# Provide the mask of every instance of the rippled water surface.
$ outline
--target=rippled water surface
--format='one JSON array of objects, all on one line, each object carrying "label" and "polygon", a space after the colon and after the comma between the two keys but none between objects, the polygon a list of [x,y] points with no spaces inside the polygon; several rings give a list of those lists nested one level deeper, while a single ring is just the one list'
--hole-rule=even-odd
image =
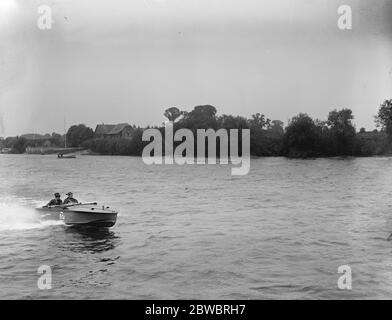
[{"label": "rippled water surface", "polygon": [[[140,158],[120,157],[80,156],[76,159],[58,159],[54,156],[0,155],[0,298],[57,298],[202,299],[261,299],[392,298],[392,241],[387,240],[392,231],[392,158],[289,160],[282,158],[252,159],[250,173],[246,176],[231,176],[229,166],[146,166]],[[73,190],[75,198],[84,201],[96,201],[120,210],[117,224],[108,230],[77,230],[64,226],[61,222],[42,219],[34,208],[47,202],[55,191],[63,193]],[[351,291],[341,291],[337,287],[339,265],[351,265],[353,279]],[[52,290],[39,290],[37,286],[39,265],[51,265],[53,274]]]}]

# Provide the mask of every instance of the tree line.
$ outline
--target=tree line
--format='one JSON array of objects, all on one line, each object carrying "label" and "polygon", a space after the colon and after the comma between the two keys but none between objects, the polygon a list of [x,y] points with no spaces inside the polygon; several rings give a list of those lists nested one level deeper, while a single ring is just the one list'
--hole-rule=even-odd
[{"label": "tree line", "polygon": [[[308,114],[301,113],[290,119],[286,127],[281,120],[271,120],[261,113],[256,113],[249,118],[224,114],[219,116],[215,107],[211,105],[202,105],[194,107],[192,111],[185,111],[173,106],[163,111],[166,118],[174,123],[174,131],[183,128],[191,129],[195,134],[197,129],[250,129],[250,152],[252,156],[284,156],[292,158],[326,157],[345,156],[366,156],[392,154],[392,99],[383,101],[374,120],[378,129],[368,133],[363,127],[358,132],[353,123],[354,116],[351,110],[346,108],[330,111],[325,120],[311,118]],[[133,127],[132,139],[120,138],[95,138],[93,130],[84,124],[71,126],[66,135],[68,146],[86,148],[97,154],[141,156],[143,149],[149,142],[142,141],[143,130],[149,128]],[[8,138],[3,141],[4,147],[11,147],[16,152],[22,152],[28,145],[28,141],[24,141],[19,137]],[[164,132],[164,125],[154,127]],[[219,152],[219,140],[216,147]],[[58,144],[62,143],[61,138]]]}]

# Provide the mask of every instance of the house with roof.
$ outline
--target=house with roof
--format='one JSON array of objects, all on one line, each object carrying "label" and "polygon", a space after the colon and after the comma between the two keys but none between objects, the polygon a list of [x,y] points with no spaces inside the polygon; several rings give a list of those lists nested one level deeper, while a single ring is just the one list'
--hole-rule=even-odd
[{"label": "house with roof", "polygon": [[123,138],[132,139],[133,127],[127,123],[121,123],[116,125],[110,124],[100,124],[96,126],[95,133],[95,137],[98,138]]}]

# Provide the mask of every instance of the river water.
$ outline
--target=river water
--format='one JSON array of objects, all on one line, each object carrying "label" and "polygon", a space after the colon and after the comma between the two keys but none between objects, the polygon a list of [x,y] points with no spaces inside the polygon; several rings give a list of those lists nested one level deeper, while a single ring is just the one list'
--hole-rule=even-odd
[{"label": "river water", "polygon": [[[139,157],[80,156],[76,159],[58,159],[54,156],[26,155],[0,155],[0,299],[33,298],[112,299],[321,299],[392,298],[392,241],[387,240],[392,232],[392,157],[373,158],[290,160],[283,158],[268,158],[252,159],[250,173],[245,176],[231,176],[230,166],[198,165],[191,166],[165,165],[146,166]],[[95,201],[120,210],[117,224],[108,230],[78,230],[64,226],[60,221],[45,220],[33,209],[47,202],[56,190],[63,194],[72,190],[76,199],[86,202]],[[39,290],[37,268],[48,264],[52,270],[52,290]],[[350,266],[352,274],[352,290],[339,290],[337,283],[341,264]]]}]

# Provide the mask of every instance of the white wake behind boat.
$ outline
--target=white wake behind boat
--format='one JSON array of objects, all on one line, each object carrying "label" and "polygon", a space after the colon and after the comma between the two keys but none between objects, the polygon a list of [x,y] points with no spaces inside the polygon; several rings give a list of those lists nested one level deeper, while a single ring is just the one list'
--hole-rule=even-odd
[{"label": "white wake behind boat", "polygon": [[45,217],[52,219],[58,219],[63,220],[66,225],[71,226],[81,226],[104,227],[112,227],[116,223],[118,211],[113,210],[106,206],[98,206],[97,203],[80,203],[76,204],[64,205],[48,206],[44,206],[36,209],[45,215]]}]

